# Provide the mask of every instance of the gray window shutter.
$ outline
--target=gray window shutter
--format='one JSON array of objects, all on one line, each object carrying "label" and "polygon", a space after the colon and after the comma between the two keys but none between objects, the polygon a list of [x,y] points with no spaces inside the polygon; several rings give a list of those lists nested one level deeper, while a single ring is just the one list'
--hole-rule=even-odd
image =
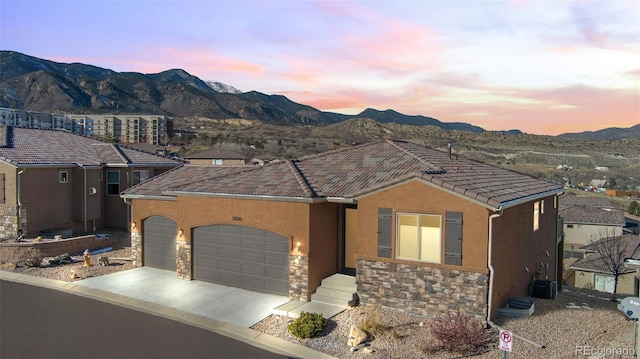
[{"label": "gray window shutter", "polygon": [[462,212],[452,212],[446,211],[445,246],[445,263],[453,265],[462,265]]},{"label": "gray window shutter", "polygon": [[380,257],[391,258],[391,242],[392,220],[392,208],[378,208],[378,256]]}]

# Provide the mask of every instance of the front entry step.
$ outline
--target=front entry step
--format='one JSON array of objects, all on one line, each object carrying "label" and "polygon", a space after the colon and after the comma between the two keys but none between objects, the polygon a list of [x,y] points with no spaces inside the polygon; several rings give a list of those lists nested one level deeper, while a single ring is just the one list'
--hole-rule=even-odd
[{"label": "front entry step", "polygon": [[335,274],[322,280],[321,286],[317,288],[315,293],[311,297],[311,302],[318,302],[344,306],[352,306],[356,304],[357,285],[354,277],[342,274]]},{"label": "front entry step", "polygon": [[273,309],[273,314],[285,316],[292,318],[298,318],[302,312],[317,313],[322,314],[325,319],[332,317],[344,311],[347,307],[317,302],[289,301]]},{"label": "front entry step", "polygon": [[299,317],[302,312],[321,313],[324,318],[329,318],[339,313],[356,304],[356,299],[357,286],[355,281],[355,277],[341,274],[335,274],[322,280],[321,286],[319,286],[314,294],[312,294],[310,302],[296,301],[291,301],[279,306],[273,310],[273,314],[287,316],[293,318]]}]

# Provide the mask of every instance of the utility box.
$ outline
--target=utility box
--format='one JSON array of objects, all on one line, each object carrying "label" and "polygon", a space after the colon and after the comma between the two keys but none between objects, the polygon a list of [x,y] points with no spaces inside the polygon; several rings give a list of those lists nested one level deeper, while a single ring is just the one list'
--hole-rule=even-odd
[{"label": "utility box", "polygon": [[536,280],[533,284],[531,296],[535,298],[552,299],[556,298],[557,292],[557,282],[553,281],[545,280]]}]

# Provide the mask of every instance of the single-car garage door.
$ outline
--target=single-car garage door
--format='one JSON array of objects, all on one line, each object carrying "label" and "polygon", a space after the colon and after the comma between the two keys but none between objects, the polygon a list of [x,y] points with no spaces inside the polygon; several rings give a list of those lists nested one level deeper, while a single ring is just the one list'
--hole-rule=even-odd
[{"label": "single-car garage door", "polygon": [[266,231],[249,227],[233,225],[211,225],[194,229],[193,245],[194,267],[194,279],[206,281],[253,290],[258,291],[283,295],[288,295],[288,238]]},{"label": "single-car garage door", "polygon": [[176,271],[176,244],[175,239],[177,231],[177,224],[172,220],[163,216],[151,216],[143,221],[143,248],[144,266]]}]

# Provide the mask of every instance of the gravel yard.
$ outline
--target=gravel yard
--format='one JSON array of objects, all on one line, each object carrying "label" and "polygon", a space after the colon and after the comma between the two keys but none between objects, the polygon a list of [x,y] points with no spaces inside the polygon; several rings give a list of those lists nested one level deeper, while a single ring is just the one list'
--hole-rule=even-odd
[{"label": "gravel yard", "polygon": [[[592,291],[571,288],[560,293],[555,300],[535,299],[535,314],[528,318],[497,317],[495,323],[516,334],[545,346],[542,350],[518,338],[514,339],[514,350],[508,358],[565,358],[588,357],[582,354],[589,350],[610,350],[605,358],[632,358],[632,355],[617,355],[613,349],[618,348],[628,350],[632,345],[632,336],[622,336],[632,330],[633,323],[617,310],[615,303],[608,300],[608,294]],[[271,315],[253,326],[254,330],[262,332],[324,352],[339,358],[453,358],[462,356],[455,353],[429,350],[437,345],[428,328],[429,318],[392,313],[371,307],[361,306],[349,309],[327,320],[324,333],[319,337],[311,339],[298,339],[289,333],[286,328],[291,319],[283,316]],[[2,269],[35,276],[73,282],[72,275],[74,271],[79,280],[134,268],[131,261],[112,259],[117,258],[130,258],[131,253],[129,233],[125,231],[106,231],[115,242],[112,251],[101,254],[110,258],[109,266],[96,266],[97,256],[92,256],[92,267],[84,267],[83,255],[73,255],[74,263],[62,265],[47,265],[49,258],[45,258],[41,267],[27,267],[20,263],[14,268],[8,267]],[[371,318],[378,319],[384,330],[352,352],[346,343],[351,325],[358,325]],[[498,329],[490,329],[487,344],[481,352],[471,357],[480,359],[501,358],[503,353],[498,350]]]},{"label": "gravel yard", "polygon": [[[582,353],[591,350],[613,349],[611,342],[632,328],[634,324],[616,309],[617,304],[608,300],[606,294],[592,291],[572,289],[560,293],[555,300],[535,299],[535,314],[528,318],[497,317],[495,323],[516,334],[545,346],[542,350],[516,337],[513,352],[509,354],[509,358],[570,358],[583,357]],[[321,337],[310,339],[297,339],[287,331],[286,325],[292,320],[286,317],[273,315],[254,325],[253,329],[303,345],[342,358],[445,358],[464,357],[455,353],[427,350],[436,343],[431,336],[427,325],[419,325],[428,323],[429,319],[406,315],[394,314],[373,308],[355,307],[328,319],[325,331]],[[360,325],[367,317],[367,313],[378,311],[382,324],[388,329],[354,352],[346,344],[351,325]],[[470,357],[486,359],[502,357],[502,352],[498,350],[498,329],[490,329],[487,345],[482,352]],[[620,342],[617,347],[628,350],[632,347],[631,336],[628,341]],[[631,358],[634,356],[611,354],[606,358]]]},{"label": "gravel yard", "polygon": [[[103,275],[134,268],[131,260],[123,260],[126,258],[131,258],[130,235],[128,231],[110,229],[100,232],[108,234],[114,242],[111,251],[92,256],[91,261],[92,267],[84,267],[84,255],[77,253],[71,256],[74,262],[70,264],[54,265],[48,264],[54,257],[49,257],[43,258],[41,267],[31,267],[27,266],[23,263],[4,263],[0,265],[0,269],[40,277],[70,282],[76,280],[84,279]],[[98,256],[105,256],[109,257],[109,265],[101,266],[96,265]],[[75,280],[71,275],[75,273]]]}]

